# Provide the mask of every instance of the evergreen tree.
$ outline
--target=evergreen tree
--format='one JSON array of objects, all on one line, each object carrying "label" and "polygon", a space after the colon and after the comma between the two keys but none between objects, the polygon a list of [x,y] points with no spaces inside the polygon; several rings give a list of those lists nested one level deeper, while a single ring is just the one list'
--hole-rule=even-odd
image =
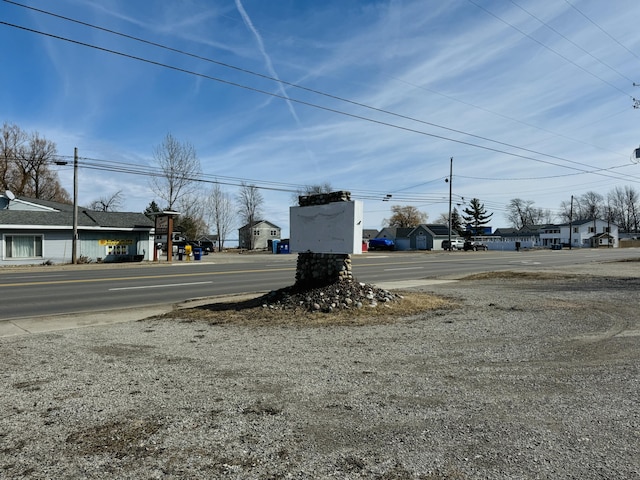
[{"label": "evergreen tree", "polygon": [[149,219],[154,220],[156,215],[153,214],[161,212],[161,210],[155,201],[151,201],[150,203],[143,213],[149,218]]},{"label": "evergreen tree", "polygon": [[457,232],[458,234],[462,234],[465,230],[462,224],[462,221],[460,216],[456,208],[453,208],[451,215],[451,230]]},{"label": "evergreen tree", "polygon": [[479,199],[473,198],[470,202],[469,207],[463,210],[464,215],[462,216],[465,221],[470,227],[472,235],[478,235],[483,233],[483,227],[487,225],[494,213],[488,214],[483,203],[481,203]]}]

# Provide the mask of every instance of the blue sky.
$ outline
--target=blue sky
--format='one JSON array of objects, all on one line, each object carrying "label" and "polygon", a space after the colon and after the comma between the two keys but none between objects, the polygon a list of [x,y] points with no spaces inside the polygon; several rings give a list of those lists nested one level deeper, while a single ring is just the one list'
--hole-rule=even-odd
[{"label": "blue sky", "polygon": [[[433,221],[448,210],[450,157],[454,157],[453,202],[478,198],[494,216],[493,227],[508,226],[504,208],[513,197],[534,201],[534,206],[559,212],[560,203],[591,190],[605,195],[615,187],[640,187],[640,166],[631,162],[630,155],[640,144],[640,110],[633,109],[632,96],[639,97],[640,33],[640,3],[635,0],[498,1],[484,0],[419,1],[203,0],[150,2],[141,0],[16,0],[23,4],[186,52],[188,56],[0,1],[0,21],[141,58],[135,59],[0,24],[0,122],[12,123],[55,142],[61,155],[72,155],[76,146],[81,157],[145,168],[154,167],[153,151],[168,133],[195,146],[206,179],[238,184],[242,180],[264,188],[264,216],[288,232],[288,212],[294,188],[326,182],[364,201],[365,228],[380,228],[392,205],[414,205]],[[84,204],[122,189],[125,211],[142,211],[155,197],[145,176],[80,168],[79,203]],[[72,192],[71,169],[58,170],[63,186]],[[223,186],[233,196],[238,189],[233,185]]]}]

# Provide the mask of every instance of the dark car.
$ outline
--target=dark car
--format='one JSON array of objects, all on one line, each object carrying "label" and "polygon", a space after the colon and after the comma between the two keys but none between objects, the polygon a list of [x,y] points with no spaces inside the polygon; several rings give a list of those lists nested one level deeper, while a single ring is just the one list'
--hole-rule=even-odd
[{"label": "dark car", "polygon": [[370,239],[368,243],[368,247],[369,251],[380,250],[394,250],[395,246],[394,242],[392,240],[385,238],[373,238],[375,239]]},{"label": "dark car", "polygon": [[465,241],[463,249],[466,251],[472,250],[475,251],[482,250],[487,251],[489,247],[485,244],[481,242],[477,241]]},{"label": "dark car", "polygon": [[214,252],[215,248],[214,243],[211,241],[201,241],[199,242],[198,242],[205,253],[205,254],[212,253]]}]

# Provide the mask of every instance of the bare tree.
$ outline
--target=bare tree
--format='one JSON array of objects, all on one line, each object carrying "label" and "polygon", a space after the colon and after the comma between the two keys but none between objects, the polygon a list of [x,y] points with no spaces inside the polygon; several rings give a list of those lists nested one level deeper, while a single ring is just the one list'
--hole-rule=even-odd
[{"label": "bare tree", "polygon": [[264,200],[258,188],[254,185],[250,185],[243,182],[240,190],[236,198],[238,210],[242,223],[248,227],[249,233],[249,248],[251,251],[254,247],[254,237],[252,229],[253,226],[260,216]]},{"label": "bare tree", "polygon": [[[452,231],[458,232],[460,234],[465,231],[462,225],[462,220],[457,208],[453,207],[451,214],[451,227]],[[436,224],[449,225],[449,216],[448,212],[444,213],[441,213],[439,217],[433,222]]]},{"label": "bare tree", "polygon": [[123,199],[122,190],[116,192],[110,196],[101,197],[93,201],[89,205],[89,209],[97,211],[107,212],[112,211],[118,211],[122,205]]},{"label": "bare tree", "polygon": [[57,147],[54,143],[42,137],[36,132],[29,134],[21,130],[18,126],[5,123],[0,131],[0,180],[4,189],[12,190],[13,194],[66,203],[70,203],[70,195],[61,186],[56,172],[49,169],[57,157]]},{"label": "bare tree", "polygon": [[589,220],[604,216],[605,210],[604,197],[597,192],[589,191],[579,196],[573,197],[573,201],[563,201],[560,206],[561,210],[560,216],[565,222],[576,221]]},{"label": "bare tree", "polygon": [[414,227],[426,222],[428,216],[425,212],[420,212],[415,206],[407,206],[395,205],[390,208],[393,214],[390,219],[384,219],[383,222],[387,227],[398,227],[402,228],[407,227]]},{"label": "bare tree", "polygon": [[180,213],[176,219],[174,225],[176,230],[180,231],[187,239],[196,240],[208,233],[208,227],[205,220],[206,206],[200,200],[201,195],[192,194],[188,196],[182,196],[178,202],[177,207]]},{"label": "bare tree", "polygon": [[523,200],[519,198],[516,198],[511,200],[507,207],[507,218],[513,227],[518,229],[529,225],[541,225],[551,223],[552,217],[550,210],[546,210],[534,207],[534,201],[528,200]]},{"label": "bare tree", "polygon": [[16,125],[4,123],[0,135],[0,186],[4,189],[9,189],[21,195],[21,192],[17,192],[15,187],[18,182],[18,176],[16,166],[18,151],[22,149],[27,139],[27,134]]},{"label": "bare tree", "polygon": [[215,184],[211,190],[207,201],[209,224],[215,228],[215,232],[218,238],[218,250],[222,251],[224,247],[224,242],[234,225],[234,215],[232,202],[228,193],[224,191],[219,184]]},{"label": "bare tree", "polygon": [[609,219],[619,226],[622,231],[637,233],[639,231],[640,213],[640,196],[636,190],[629,185],[623,188],[617,187],[607,195],[609,210]]},{"label": "bare tree", "polygon": [[150,178],[151,187],[156,194],[168,203],[168,207],[171,211],[179,200],[195,191],[195,183],[201,171],[200,163],[197,157],[195,149],[191,144],[178,141],[171,134],[167,134],[162,144],[154,148],[154,158],[163,173],[158,176],[154,176]]},{"label": "bare tree", "polygon": [[593,191],[589,191],[580,196],[580,211],[581,219],[594,219],[604,217],[604,197],[598,193]]}]

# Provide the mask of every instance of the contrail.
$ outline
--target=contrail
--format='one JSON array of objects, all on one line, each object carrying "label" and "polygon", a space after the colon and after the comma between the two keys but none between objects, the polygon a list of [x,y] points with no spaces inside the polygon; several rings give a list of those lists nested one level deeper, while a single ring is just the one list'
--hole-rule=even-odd
[{"label": "contrail", "polygon": [[[244,8],[240,0],[235,0],[236,6],[243,19],[244,22],[254,35],[261,53],[264,58],[268,70],[270,75],[280,81],[279,77],[274,69],[270,58],[266,51],[263,41],[260,34],[254,26],[250,18]],[[289,99],[289,97],[284,88],[282,83],[278,83],[280,93],[285,97],[288,107],[298,126],[301,126],[301,123],[292,104]]]}]

